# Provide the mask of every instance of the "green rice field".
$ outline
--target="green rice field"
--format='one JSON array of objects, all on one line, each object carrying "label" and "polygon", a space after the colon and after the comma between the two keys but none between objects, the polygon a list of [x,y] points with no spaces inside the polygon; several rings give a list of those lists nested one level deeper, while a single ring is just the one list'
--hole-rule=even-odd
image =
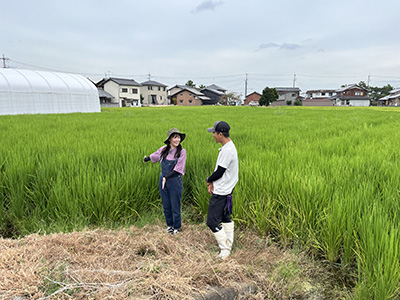
[{"label": "green rice field", "polygon": [[326,260],[354,277],[354,286],[349,299],[398,299],[400,295],[400,160],[400,110],[395,108],[297,107],[162,107],[144,108],[104,109],[101,113],[77,114],[0,116],[0,235],[7,237],[18,237],[34,232],[70,231],[88,226],[118,226],[130,224],[143,214],[161,205],[158,189],[160,164],[142,163],[144,155],[148,155],[163,145],[168,129],[175,127],[188,135],[182,144],[187,151],[186,173],[184,177],[184,205],[193,208],[199,216],[206,216],[209,196],[204,179],[212,173],[220,145],[216,144],[211,134],[205,130],[217,120],[226,120],[231,126],[231,136],[238,150],[240,167],[240,178],[234,194],[234,217],[236,224],[256,229],[262,235],[269,235],[284,246],[298,245],[317,259]]}]

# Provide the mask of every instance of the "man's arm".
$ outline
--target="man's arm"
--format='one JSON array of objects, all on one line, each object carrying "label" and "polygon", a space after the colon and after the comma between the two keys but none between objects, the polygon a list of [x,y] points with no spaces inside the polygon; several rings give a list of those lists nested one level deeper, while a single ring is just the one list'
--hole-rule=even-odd
[{"label": "man's arm", "polygon": [[226,168],[224,168],[221,166],[219,164],[217,170],[214,171],[212,175],[207,178],[207,182],[210,183],[211,183],[221,178],[226,170]]}]

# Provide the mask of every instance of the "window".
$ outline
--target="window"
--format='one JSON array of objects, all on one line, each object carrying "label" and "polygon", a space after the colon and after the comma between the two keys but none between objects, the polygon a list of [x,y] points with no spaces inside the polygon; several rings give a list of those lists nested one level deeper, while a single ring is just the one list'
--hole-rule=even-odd
[{"label": "window", "polygon": [[163,87],[163,91],[167,90],[165,89],[167,88]]},{"label": "window", "polygon": [[163,100],[162,97],[163,96],[160,96],[160,100]]},{"label": "window", "polygon": [[296,94],[292,94],[292,97],[296,97]]},{"label": "window", "polygon": [[148,90],[151,90],[153,88],[150,86],[148,86]]},{"label": "window", "polygon": [[132,94],[137,94],[138,93],[138,89],[134,88],[132,90]]},{"label": "window", "polygon": [[322,92],[321,95],[324,96],[325,96],[325,92]]},{"label": "window", "polygon": [[192,100],[189,100],[189,103],[192,103]]},{"label": "window", "polygon": [[126,88],[121,88],[121,92],[123,93],[127,93],[128,91],[128,89]]},{"label": "window", "polygon": [[158,87],[158,91],[162,90],[161,89],[161,87]]},{"label": "window", "polygon": [[183,103],[183,100],[180,100],[180,103]]}]

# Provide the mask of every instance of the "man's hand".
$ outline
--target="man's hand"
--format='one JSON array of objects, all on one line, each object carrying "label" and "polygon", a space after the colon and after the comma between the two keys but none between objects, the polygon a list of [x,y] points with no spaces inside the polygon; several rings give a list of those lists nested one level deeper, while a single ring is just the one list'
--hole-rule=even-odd
[{"label": "man's hand", "polygon": [[207,182],[207,189],[209,194],[212,194],[213,192],[213,183],[211,182],[212,183]]}]

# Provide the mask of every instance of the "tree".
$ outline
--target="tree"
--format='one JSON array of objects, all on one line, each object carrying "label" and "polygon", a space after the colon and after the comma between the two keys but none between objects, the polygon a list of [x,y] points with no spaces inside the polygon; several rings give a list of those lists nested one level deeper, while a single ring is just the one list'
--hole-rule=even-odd
[{"label": "tree", "polygon": [[367,85],[364,81],[360,81],[358,85],[367,91],[368,95],[371,99],[371,104],[375,104],[375,106],[378,99],[388,95],[391,93],[389,92],[393,90],[393,87],[389,84],[382,87],[377,87],[367,86]]},{"label": "tree", "polygon": [[220,103],[226,105],[235,105],[239,102],[241,102],[242,96],[243,95],[235,92],[230,92],[221,96]]},{"label": "tree", "polygon": [[269,106],[272,102],[276,101],[279,97],[279,95],[275,88],[271,88],[267,87],[263,90],[262,95],[259,100],[259,105],[262,106]]},{"label": "tree", "polygon": [[199,87],[199,89],[202,89],[207,87],[203,84],[200,84]]},{"label": "tree", "polygon": [[184,85],[194,88],[196,87],[196,85],[192,80],[188,80],[186,84]]}]

